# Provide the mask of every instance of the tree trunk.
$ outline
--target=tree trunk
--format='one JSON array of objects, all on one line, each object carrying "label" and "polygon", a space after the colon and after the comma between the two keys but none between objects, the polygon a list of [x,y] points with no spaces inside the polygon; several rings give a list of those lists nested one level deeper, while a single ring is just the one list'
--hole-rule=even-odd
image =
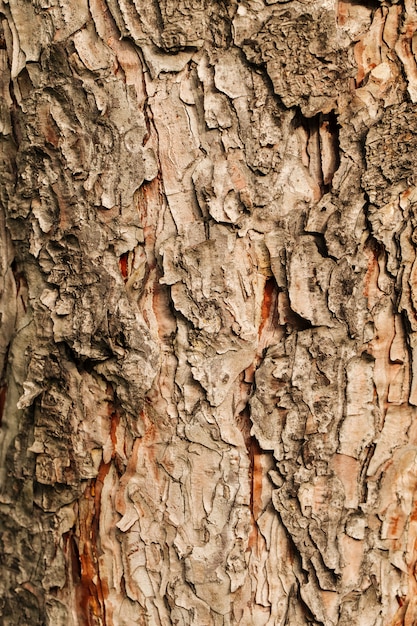
[{"label": "tree trunk", "polygon": [[0,0],[1,107],[0,406],[1,625],[10,626],[193,626],[413,625],[417,623],[417,339],[416,181],[417,119],[416,9],[412,1],[239,0]]}]

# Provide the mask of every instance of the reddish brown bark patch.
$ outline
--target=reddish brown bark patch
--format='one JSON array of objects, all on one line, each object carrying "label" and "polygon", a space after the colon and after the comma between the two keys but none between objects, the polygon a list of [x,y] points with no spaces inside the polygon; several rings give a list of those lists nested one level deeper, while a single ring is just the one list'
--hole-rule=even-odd
[{"label": "reddish brown bark patch", "polygon": [[127,281],[128,277],[128,259],[129,253],[127,252],[123,254],[122,254],[120,258],[119,259],[119,268],[122,276],[125,282]]},{"label": "reddish brown bark patch", "polygon": [[101,495],[104,480],[110,469],[110,463],[101,463],[98,473],[97,478],[88,485],[79,504],[79,544],[82,548],[79,554],[80,570],[80,581],[77,587],[77,595],[78,605],[81,611],[80,616],[86,626],[106,625],[105,604],[105,595],[101,580],[99,568],[100,543],[99,534],[99,526]]}]

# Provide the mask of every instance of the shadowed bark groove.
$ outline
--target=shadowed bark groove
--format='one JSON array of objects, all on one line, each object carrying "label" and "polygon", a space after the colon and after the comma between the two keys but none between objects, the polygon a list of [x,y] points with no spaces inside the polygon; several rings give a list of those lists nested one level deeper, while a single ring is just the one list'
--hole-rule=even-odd
[{"label": "shadowed bark groove", "polygon": [[415,43],[417,12],[413,1],[236,0],[79,0],[75,2],[0,0],[0,554],[0,620],[3,625],[177,626],[392,626],[417,623],[417,490],[417,369],[416,224],[417,70]]}]

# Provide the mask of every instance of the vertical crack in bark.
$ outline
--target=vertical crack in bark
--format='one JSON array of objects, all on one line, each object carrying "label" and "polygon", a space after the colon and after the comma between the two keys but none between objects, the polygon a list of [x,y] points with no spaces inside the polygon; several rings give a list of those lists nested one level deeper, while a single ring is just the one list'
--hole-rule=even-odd
[{"label": "vertical crack in bark", "polygon": [[318,195],[314,198],[318,201],[325,194],[331,191],[331,183],[335,173],[340,165],[340,155],[337,118],[334,111],[327,114],[319,113],[313,117],[307,118],[303,116],[299,111],[294,118],[294,127],[303,129],[303,136],[301,136],[303,160],[313,180],[318,187]]},{"label": "vertical crack in bark", "polygon": [[79,544],[81,548],[79,555],[81,566],[80,595],[82,599],[80,603],[81,615],[85,616],[87,625],[101,624],[106,625],[105,608],[105,597],[103,593],[103,584],[98,565],[99,544],[100,540],[99,535],[100,499],[103,481],[109,469],[109,464],[101,464],[97,477],[91,484],[87,485],[80,507],[78,523],[79,527]]}]

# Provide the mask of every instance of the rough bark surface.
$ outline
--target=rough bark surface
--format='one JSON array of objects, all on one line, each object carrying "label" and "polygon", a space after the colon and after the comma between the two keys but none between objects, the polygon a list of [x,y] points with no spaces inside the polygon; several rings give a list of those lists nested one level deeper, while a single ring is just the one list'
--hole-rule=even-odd
[{"label": "rough bark surface", "polygon": [[1,145],[0,248],[0,530],[0,622],[6,626],[193,626],[411,625],[417,623],[417,265],[416,250],[417,160],[417,11],[413,1],[224,0],[0,0],[0,139]]}]

